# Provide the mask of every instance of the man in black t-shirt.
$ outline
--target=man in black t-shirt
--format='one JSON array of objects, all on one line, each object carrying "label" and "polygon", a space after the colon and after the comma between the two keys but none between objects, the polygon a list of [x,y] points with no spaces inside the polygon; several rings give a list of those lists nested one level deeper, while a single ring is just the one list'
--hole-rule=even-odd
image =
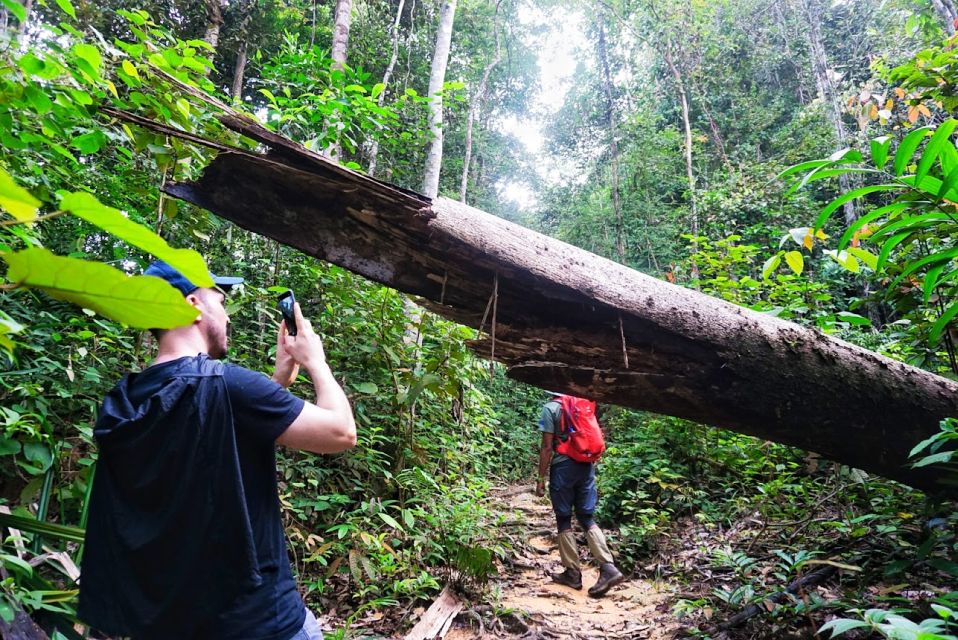
[{"label": "man in black t-shirt", "polygon": [[[296,304],[297,336],[290,336],[282,323],[277,336],[276,369],[271,379],[241,367],[217,361],[226,355],[228,318],[221,289],[239,283],[241,278],[213,278],[219,288],[198,288],[166,263],[155,262],[145,271],[174,285],[200,313],[190,326],[155,332],[160,343],[157,358],[146,370],[125,376],[105,398],[94,432],[100,453],[91,499],[81,578],[79,617],[100,632],[147,640],[163,638],[226,640],[321,640],[319,625],[298,594],[287,555],[276,481],[275,443],[317,453],[333,453],[352,448],[356,442],[355,424],[347,398],[328,367],[321,340]],[[316,403],[303,401],[286,391],[301,367],[310,374],[316,393]]]}]

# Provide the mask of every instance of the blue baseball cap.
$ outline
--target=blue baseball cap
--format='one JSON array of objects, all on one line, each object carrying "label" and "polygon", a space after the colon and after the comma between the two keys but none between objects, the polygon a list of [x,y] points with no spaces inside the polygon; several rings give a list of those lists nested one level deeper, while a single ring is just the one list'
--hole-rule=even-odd
[{"label": "blue baseball cap", "polygon": [[[184,296],[188,295],[199,288],[177,270],[162,260],[157,260],[150,264],[143,275],[159,277],[178,289]],[[217,288],[227,291],[232,287],[245,282],[243,277],[216,276],[210,272],[210,276]]]}]

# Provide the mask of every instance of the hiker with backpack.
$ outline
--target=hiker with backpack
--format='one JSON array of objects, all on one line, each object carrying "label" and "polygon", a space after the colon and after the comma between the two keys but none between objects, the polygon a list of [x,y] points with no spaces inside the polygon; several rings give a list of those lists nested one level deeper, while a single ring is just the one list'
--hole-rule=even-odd
[{"label": "hiker with backpack", "polygon": [[582,577],[576,540],[572,528],[572,511],[584,530],[591,555],[600,567],[598,581],[587,591],[591,597],[602,597],[613,587],[624,581],[625,577],[616,566],[603,533],[593,518],[598,499],[595,481],[595,464],[605,449],[604,438],[595,414],[595,403],[589,400],[556,393],[543,407],[539,427],[542,437],[540,449],[536,495],[542,497],[545,493],[545,481],[547,471],[549,475],[549,493],[557,521],[559,550],[564,572],[551,574],[554,582],[577,589],[582,589]]}]

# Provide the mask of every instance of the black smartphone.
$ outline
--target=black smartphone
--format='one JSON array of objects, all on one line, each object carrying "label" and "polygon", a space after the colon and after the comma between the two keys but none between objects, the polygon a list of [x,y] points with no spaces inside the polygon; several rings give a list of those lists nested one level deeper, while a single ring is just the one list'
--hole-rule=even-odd
[{"label": "black smartphone", "polygon": [[285,321],[288,333],[293,336],[297,335],[297,329],[294,312],[295,298],[292,290],[287,290],[278,297],[278,307]]}]

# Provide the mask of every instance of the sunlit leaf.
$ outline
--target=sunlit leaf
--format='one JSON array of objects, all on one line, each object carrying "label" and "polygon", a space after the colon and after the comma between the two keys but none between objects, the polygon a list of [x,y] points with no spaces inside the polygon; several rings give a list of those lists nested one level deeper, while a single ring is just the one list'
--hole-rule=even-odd
[{"label": "sunlit leaf", "polygon": [[1,3],[17,18],[18,22],[22,23],[25,21],[27,13],[26,8],[20,3],[15,0],[0,0]]},{"label": "sunlit leaf", "polygon": [[100,203],[93,195],[83,192],[61,192],[61,208],[64,209],[126,242],[141,249],[166,262],[178,270],[189,280],[199,287],[210,287],[214,285],[202,256],[195,251],[186,249],[175,249],[169,246],[165,240],[146,227],[130,220],[118,210]]},{"label": "sunlit leaf", "polygon": [[181,293],[162,279],[150,276],[131,277],[108,265],[55,255],[43,248],[31,248],[19,252],[2,254],[8,264],[7,279],[22,286],[40,288],[53,297],[79,305],[134,328],[170,328],[190,324],[198,315],[197,309],[186,302]]},{"label": "sunlit leaf", "polygon": [[18,220],[26,222],[36,218],[37,210],[42,203],[17,184],[12,177],[0,166],[0,207]]},{"label": "sunlit leaf", "polygon": [[922,179],[928,172],[937,158],[943,146],[947,144],[951,144],[950,139],[953,132],[958,124],[958,120],[952,119],[948,119],[939,125],[924,149],[919,161],[916,173],[916,182],[920,183]]},{"label": "sunlit leaf", "polygon": [[72,18],[76,19],[76,12],[73,6],[69,0],[56,0],[57,5],[66,13],[72,17]]},{"label": "sunlit leaf", "polygon": [[784,257],[789,267],[796,275],[800,275],[804,268],[804,259],[802,255],[799,251],[790,251],[785,253]]},{"label": "sunlit leaf", "polygon": [[763,279],[769,279],[772,273],[777,269],[781,262],[782,258],[782,252],[779,252],[764,262],[762,273]]},{"label": "sunlit leaf", "polygon": [[945,329],[958,313],[958,302],[953,302],[935,322],[932,326],[929,336],[933,345],[938,342]]},{"label": "sunlit leaf", "polygon": [[900,177],[911,160],[914,153],[924,137],[930,134],[932,129],[926,126],[911,131],[900,143],[895,155],[893,166],[895,175]]},{"label": "sunlit leaf", "polygon": [[890,145],[892,140],[891,136],[881,136],[870,141],[871,154],[874,165],[877,169],[883,169],[887,161],[889,153]]}]

